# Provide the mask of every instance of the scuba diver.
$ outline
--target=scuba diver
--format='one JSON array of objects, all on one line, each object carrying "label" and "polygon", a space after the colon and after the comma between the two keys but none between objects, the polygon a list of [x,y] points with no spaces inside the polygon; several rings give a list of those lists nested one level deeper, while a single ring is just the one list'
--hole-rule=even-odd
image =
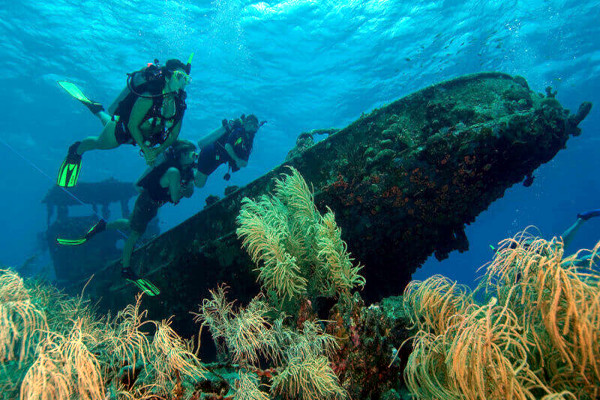
[{"label": "scuba diver", "polygon": [[136,186],[140,192],[129,219],[124,218],[109,222],[102,219],[91,228],[82,238],[74,239],[57,238],[57,242],[62,245],[80,245],[86,242],[94,236],[108,229],[115,229],[130,232],[123,249],[121,276],[132,282],[147,294],[153,296],[157,295],[161,292],[148,280],[138,277],[130,266],[131,257],[135,244],[145,231],[149,222],[156,216],[160,207],[169,202],[176,204],[184,197],[190,198],[194,191],[195,163],[197,156],[195,143],[185,140],[176,140],[162,157],[162,161],[147,170],[137,182]]},{"label": "scuba diver", "polygon": [[235,172],[247,165],[249,157],[253,147],[254,138],[259,128],[267,122],[265,121],[259,122],[255,115],[251,114],[247,116],[243,115],[238,119],[234,120],[223,119],[222,126],[198,141],[198,146],[201,150],[198,158],[195,185],[200,188],[204,186],[209,175],[213,173],[221,164],[229,163],[229,170],[224,177],[225,181],[230,179],[230,172]]},{"label": "scuba diver", "polygon": [[185,100],[186,96],[185,87],[191,81],[190,74],[193,53],[185,64],[176,59],[168,60],[164,66],[159,65],[158,60],[144,68],[128,75],[126,87],[113,103],[107,113],[101,104],[87,98],[77,86],[69,82],[59,81],[59,85],[88,108],[103,123],[104,128],[98,137],[92,136],[76,142],[69,147],[68,153],[59,170],[57,185],[64,187],[73,187],[76,183],[80,172],[82,156],[86,151],[114,149],[122,144],[138,145],[148,165],[152,165],[158,155],[169,147],[178,138],[186,106]]}]

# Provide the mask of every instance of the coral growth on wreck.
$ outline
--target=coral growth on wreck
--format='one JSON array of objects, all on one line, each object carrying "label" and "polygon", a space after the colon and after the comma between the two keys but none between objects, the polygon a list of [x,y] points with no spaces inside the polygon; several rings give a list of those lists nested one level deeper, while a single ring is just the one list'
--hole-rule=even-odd
[{"label": "coral growth on wreck", "polygon": [[[99,316],[83,297],[69,297],[52,287],[24,280],[11,270],[0,270],[0,390],[3,398],[28,400],[81,399],[89,400],[122,399],[279,399],[310,400],[351,398],[355,399],[403,399],[401,376],[414,397],[421,399],[596,399],[600,394],[600,275],[595,264],[600,243],[591,251],[565,256],[561,240],[548,241],[522,234],[502,242],[476,291],[437,276],[408,285],[402,298],[390,298],[367,307],[356,290],[366,283],[346,247],[332,212],[318,213],[309,186],[294,169],[275,183],[273,194],[256,200],[245,199],[238,220],[238,234],[254,262],[262,290],[245,307],[227,299],[227,285],[218,286],[201,303],[195,319],[211,333],[219,351],[219,362],[205,365],[199,361],[194,341],[180,338],[171,326],[171,320],[152,321],[141,307],[141,296],[115,316]],[[413,345],[393,348],[404,341]]]},{"label": "coral growth on wreck", "polygon": [[219,347],[227,352],[231,361],[239,365],[241,374],[237,384],[236,398],[261,398],[260,386],[247,377],[246,373],[264,371],[264,362],[268,367],[269,375],[262,373],[271,394],[285,398],[307,400],[343,398],[348,397],[332,367],[331,358],[339,346],[335,337],[324,332],[323,323],[317,319],[311,305],[318,297],[333,297],[349,302],[351,290],[364,284],[364,279],[359,275],[360,265],[354,265],[331,210],[322,216],[316,209],[312,193],[299,172],[291,168],[291,173],[275,181],[273,195],[264,195],[257,201],[245,198],[238,219],[238,235],[257,267],[259,281],[266,296],[259,294],[245,307],[236,307],[225,299],[226,290],[222,286],[211,292],[211,298],[203,301],[196,319],[208,326]]},{"label": "coral growth on wreck", "polygon": [[364,286],[365,280],[359,273],[361,266],[353,264],[353,260],[347,250],[346,244],[341,238],[341,232],[335,221],[334,213],[328,208],[326,215],[321,215],[315,207],[313,195],[308,186],[297,170],[290,168],[291,173],[276,181],[273,195],[264,195],[258,200],[245,198],[239,215],[237,219],[239,226],[237,233],[252,259],[256,263],[260,282],[267,293],[273,293],[283,302],[287,302],[291,306],[299,307],[302,299],[306,297],[313,299],[318,296],[330,297],[335,296],[347,296],[355,286]]},{"label": "coral growth on wreck", "polygon": [[[248,377],[249,372],[265,377],[264,389],[270,388],[270,392],[287,398],[307,400],[345,398],[345,391],[339,386],[339,380],[332,369],[328,358],[338,347],[334,337],[323,332],[317,320],[305,320],[301,329],[295,329],[287,325],[284,317],[269,306],[259,294],[247,307],[236,307],[225,299],[226,291],[223,286],[211,292],[211,298],[204,300],[196,319],[208,326],[215,340],[227,351],[232,362],[238,365],[240,376],[236,384],[236,399],[267,397],[266,392],[260,389],[260,382]],[[267,368],[260,366],[265,363],[269,364]],[[274,321],[272,315],[278,315]]]}]

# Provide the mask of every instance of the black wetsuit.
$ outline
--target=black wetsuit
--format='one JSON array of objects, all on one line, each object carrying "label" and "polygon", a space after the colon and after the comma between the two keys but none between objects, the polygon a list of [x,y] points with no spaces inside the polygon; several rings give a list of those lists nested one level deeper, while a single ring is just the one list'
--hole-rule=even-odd
[{"label": "black wetsuit", "polygon": [[180,171],[181,177],[181,185],[186,185],[194,178],[193,169],[193,164],[185,168],[181,167],[178,161],[170,159],[153,168],[150,172],[139,180],[136,185],[143,189],[136,201],[130,220],[130,229],[141,234],[145,231],[148,224],[157,214],[159,208],[167,202],[173,202],[170,193],[169,187],[161,187],[160,180],[170,167],[175,167]]},{"label": "black wetsuit", "polygon": [[225,149],[225,144],[230,144],[238,158],[248,161],[253,146],[254,134],[249,135],[239,123],[224,134],[216,141],[202,148],[198,158],[198,171],[206,175],[210,175],[213,172],[222,164],[229,162],[235,172],[239,169]]}]

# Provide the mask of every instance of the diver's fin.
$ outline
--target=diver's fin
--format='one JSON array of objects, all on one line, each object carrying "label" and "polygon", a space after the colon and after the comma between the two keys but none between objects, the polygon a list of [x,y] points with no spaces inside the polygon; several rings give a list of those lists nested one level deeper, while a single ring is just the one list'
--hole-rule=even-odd
[{"label": "diver's fin", "polygon": [[134,284],[135,285],[146,294],[150,296],[156,296],[160,294],[160,290],[153,284],[149,281],[143,278],[133,279],[126,278],[126,280]]},{"label": "diver's fin", "polygon": [[160,294],[160,290],[153,284],[149,281],[143,278],[139,278],[135,280],[127,279],[129,281],[136,285],[136,286],[146,294],[150,296],[156,296]]},{"label": "diver's fin", "polygon": [[135,285],[146,294],[150,296],[156,296],[160,294],[160,290],[153,284],[149,280],[142,278],[138,277],[130,268],[126,268],[121,271],[122,276],[128,281]]},{"label": "diver's fin", "polygon": [[185,72],[189,75],[191,71],[192,61],[193,61],[194,53],[192,52],[189,57],[187,61],[187,63],[185,67]]},{"label": "diver's fin", "polygon": [[87,240],[99,233],[100,233],[106,230],[107,223],[104,219],[100,219],[97,223],[88,230],[84,237]]},{"label": "diver's fin", "polygon": [[75,246],[80,245],[87,242],[90,238],[103,231],[106,230],[106,222],[104,219],[100,219],[95,225],[90,228],[82,238],[74,239],[57,238],[56,240],[58,244],[68,246]]},{"label": "diver's fin", "polygon": [[79,101],[84,105],[94,114],[104,110],[104,107],[99,103],[89,99],[76,85],[70,82],[66,81],[57,81],[58,84],[71,96]]},{"label": "diver's fin", "polygon": [[81,167],[81,163],[82,157],[76,151],[80,143],[81,142],[76,142],[70,146],[69,151],[67,156],[60,167],[58,176],[57,181],[57,185],[63,187],[72,187],[76,185],[79,175]]},{"label": "diver's fin", "polygon": [[87,240],[86,238],[73,239],[57,238],[56,240],[58,244],[68,246],[75,246],[80,245],[88,241]]}]

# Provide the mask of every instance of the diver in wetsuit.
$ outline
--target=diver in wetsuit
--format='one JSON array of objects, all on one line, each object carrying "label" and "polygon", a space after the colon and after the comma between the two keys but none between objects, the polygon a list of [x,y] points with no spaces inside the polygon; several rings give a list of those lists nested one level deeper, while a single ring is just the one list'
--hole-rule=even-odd
[{"label": "diver in wetsuit", "polygon": [[57,184],[64,187],[71,187],[76,184],[80,170],[82,156],[86,151],[112,149],[124,144],[138,145],[147,163],[151,166],[159,154],[165,150],[177,139],[186,107],[184,87],[190,82],[191,56],[187,65],[176,59],[168,60],[164,67],[156,62],[141,70],[129,75],[126,88],[107,113],[101,104],[88,99],[76,86],[68,82],[58,82],[62,87],[87,107],[102,121],[104,128],[99,136],[92,136],[72,144],[60,169]]},{"label": "diver in wetsuit", "polygon": [[[231,171],[235,172],[247,165],[250,154],[252,150],[255,136],[258,130],[266,121],[259,122],[255,115],[251,114],[247,116],[243,115],[238,119],[234,120],[222,120],[222,126],[203,138],[198,142],[198,146],[201,150],[198,158],[195,185],[200,188],[204,186],[209,175],[213,173],[221,164],[228,163]],[[229,180],[231,174],[228,172],[223,178]]]},{"label": "diver in wetsuit", "polygon": [[130,232],[123,249],[122,266],[122,276],[134,283],[149,295],[155,295],[159,293],[158,289],[152,285],[146,280],[138,277],[130,267],[131,254],[137,241],[144,233],[148,224],[157,214],[159,208],[169,202],[177,205],[183,197],[191,197],[194,191],[195,163],[197,156],[195,143],[185,140],[177,140],[166,153],[162,161],[147,171],[137,182],[136,186],[140,192],[131,215],[129,219],[123,219],[107,222],[102,219],[88,231],[84,237],[79,239],[70,239],[58,238],[57,243],[64,245],[81,245],[97,234],[108,229],[114,229]]}]

